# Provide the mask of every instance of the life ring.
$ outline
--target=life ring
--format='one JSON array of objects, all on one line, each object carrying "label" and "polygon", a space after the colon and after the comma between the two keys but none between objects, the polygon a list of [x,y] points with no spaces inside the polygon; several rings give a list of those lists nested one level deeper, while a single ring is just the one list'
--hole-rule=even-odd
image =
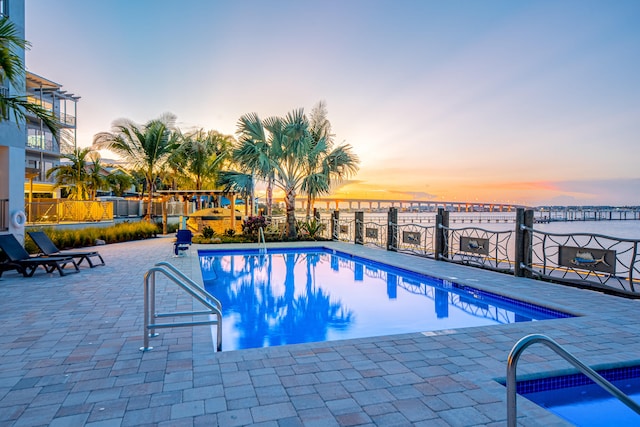
[{"label": "life ring", "polygon": [[12,215],[11,220],[13,226],[17,228],[23,228],[26,223],[27,219],[25,214],[23,210],[18,210]]}]

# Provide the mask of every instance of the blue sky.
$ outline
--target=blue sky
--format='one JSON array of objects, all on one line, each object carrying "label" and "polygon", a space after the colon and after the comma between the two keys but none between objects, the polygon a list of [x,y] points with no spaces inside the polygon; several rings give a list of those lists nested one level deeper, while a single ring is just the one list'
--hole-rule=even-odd
[{"label": "blue sky", "polygon": [[168,111],[176,114],[183,128],[195,126],[234,135],[239,116],[253,111],[266,118],[303,107],[308,111],[320,100],[326,101],[337,142],[350,143],[361,159],[360,173],[335,191],[346,197],[502,202],[530,204],[640,204],[640,25],[640,1],[465,1],[395,0],[296,1],[112,0],[107,2],[80,0],[26,0],[26,36],[33,46],[27,54],[27,69],[64,85],[65,89],[82,97],[78,106],[78,143],[90,146],[94,133],[110,130],[113,120],[124,117],[143,123]]}]

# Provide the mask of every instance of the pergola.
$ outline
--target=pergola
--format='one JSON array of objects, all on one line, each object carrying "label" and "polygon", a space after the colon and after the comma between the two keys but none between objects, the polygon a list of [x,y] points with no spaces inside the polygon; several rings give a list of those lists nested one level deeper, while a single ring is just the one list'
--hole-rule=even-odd
[{"label": "pergola", "polygon": [[[219,205],[222,197],[227,197],[230,201],[231,228],[235,228],[235,204],[237,196],[242,193],[235,191],[213,190],[158,190],[154,193],[161,195],[163,208],[163,228],[166,228],[166,211],[165,204],[171,196],[181,197],[184,203],[183,206],[184,217],[189,215],[188,206],[189,208],[188,202],[192,197],[207,196],[211,196],[217,198]],[[248,200],[245,196],[245,216],[249,215],[248,206]]]}]

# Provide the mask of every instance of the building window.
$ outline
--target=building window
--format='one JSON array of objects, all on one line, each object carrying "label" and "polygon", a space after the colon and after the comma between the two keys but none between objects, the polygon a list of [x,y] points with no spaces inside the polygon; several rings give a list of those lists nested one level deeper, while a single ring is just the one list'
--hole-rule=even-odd
[{"label": "building window", "polygon": [[0,0],[0,16],[8,16],[8,0]]},{"label": "building window", "polygon": [[27,147],[42,150],[53,151],[53,135],[49,131],[30,128],[27,131],[28,136],[27,139]]}]

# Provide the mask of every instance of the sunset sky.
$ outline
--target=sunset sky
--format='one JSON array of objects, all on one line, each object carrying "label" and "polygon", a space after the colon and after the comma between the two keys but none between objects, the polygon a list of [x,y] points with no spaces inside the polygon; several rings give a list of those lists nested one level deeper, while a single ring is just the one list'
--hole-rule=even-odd
[{"label": "sunset sky", "polygon": [[143,123],[168,111],[177,115],[181,128],[200,127],[234,135],[239,116],[254,111],[264,118],[304,107],[308,113],[319,100],[325,100],[337,143],[350,143],[361,159],[360,172],[335,191],[346,197],[357,198],[503,202],[534,205],[551,204],[640,204],[640,0],[574,1],[308,0],[236,0],[230,1],[176,0],[26,0],[26,37],[33,45],[26,58],[28,70],[62,84],[64,89],[82,97],[78,105],[78,146],[88,146],[97,132],[110,130],[113,120],[124,117]]}]

